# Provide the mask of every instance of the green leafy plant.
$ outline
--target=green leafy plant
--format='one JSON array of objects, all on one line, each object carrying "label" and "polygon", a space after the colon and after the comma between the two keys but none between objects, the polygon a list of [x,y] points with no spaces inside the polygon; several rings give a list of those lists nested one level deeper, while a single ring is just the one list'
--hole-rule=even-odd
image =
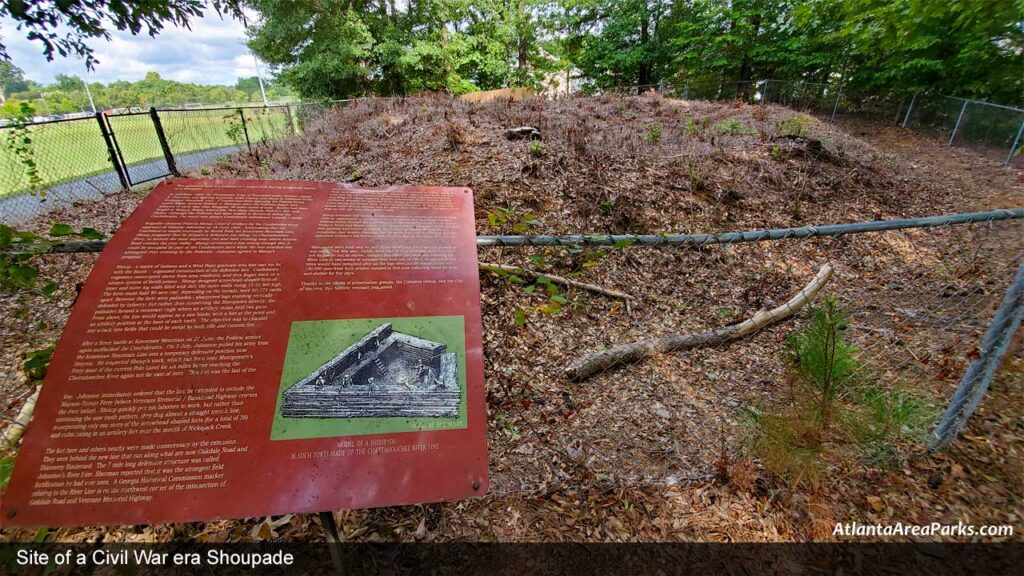
[{"label": "green leafy plant", "polygon": [[0,223],[0,289],[8,291],[19,290],[29,290],[45,296],[51,296],[56,292],[57,284],[51,281],[37,290],[39,272],[33,261],[54,246],[59,238],[73,236],[93,240],[98,240],[104,238],[101,233],[91,228],[85,228],[77,232],[67,224],[53,223],[47,238],[30,231],[22,231]]},{"label": "green leafy plant", "polygon": [[809,128],[810,118],[804,115],[799,114],[787,118],[778,123],[777,127],[780,134],[788,136],[799,137],[807,137],[809,134]]},{"label": "green leafy plant", "polygon": [[528,146],[529,154],[533,157],[538,158],[546,155],[546,150],[544,146],[541,142],[537,140],[532,140]]},{"label": "green leafy plant", "polygon": [[660,124],[654,124],[649,127],[647,134],[647,139],[650,144],[655,144],[661,141],[662,135],[662,129]]},{"label": "green leafy plant", "polygon": [[0,490],[2,490],[6,487],[13,469],[14,461],[14,457],[5,457],[0,459]]},{"label": "green leafy plant", "polygon": [[518,427],[507,419],[504,415],[498,414],[495,419],[495,423],[498,429],[505,433],[512,439],[517,439],[520,435],[520,431]]},{"label": "green leafy plant", "polygon": [[560,289],[559,286],[548,277],[542,274],[538,274],[530,280],[526,280],[522,271],[511,271],[493,267],[490,271],[496,275],[520,286],[526,294],[543,294],[548,298],[545,302],[535,306],[529,310],[516,309],[513,313],[513,318],[516,324],[520,326],[525,325],[531,312],[537,312],[547,314],[554,314],[560,311],[570,301]]},{"label": "green leafy plant", "polygon": [[916,436],[933,417],[932,408],[921,399],[906,391],[898,389],[886,390],[870,379],[856,360],[856,348],[843,337],[851,321],[849,313],[839,307],[834,297],[827,297],[813,310],[810,322],[787,339],[787,358],[791,367],[789,404],[776,411],[750,410],[750,445],[770,473],[793,487],[803,484],[817,485],[825,468],[822,457],[829,442],[853,449],[873,463],[883,463],[893,460],[897,454],[898,441]]},{"label": "green leafy plant", "polygon": [[28,125],[32,120],[35,111],[33,107],[25,102],[21,102],[16,115],[11,118],[10,124],[4,132],[4,140],[5,146],[9,152],[24,168],[29,181],[28,188],[31,193],[45,195],[41,190],[44,183],[35,156],[32,135]]},{"label": "green leafy plant", "polygon": [[758,133],[753,129],[736,119],[729,119],[718,123],[714,128],[715,133],[721,135],[738,136],[755,135]]},{"label": "green leafy plant", "polygon": [[241,123],[240,114],[242,113],[241,109],[236,109],[222,116],[227,123],[228,127],[225,132],[226,134],[236,146],[241,147],[245,141],[244,128]]},{"label": "green leafy plant", "polygon": [[23,364],[23,370],[30,379],[34,381],[40,381],[44,379],[55,348],[55,343],[49,346],[38,350],[31,351],[26,354],[26,360]]},{"label": "green leafy plant", "polygon": [[510,229],[515,233],[523,233],[528,231],[532,227],[540,225],[533,214],[528,212],[520,214],[510,208],[498,207],[487,214],[488,225],[495,229]]},{"label": "green leafy plant", "polygon": [[[518,309],[512,312],[515,323],[520,326],[525,325],[531,313],[556,314],[572,303],[561,285],[543,273],[549,264],[547,256],[543,254],[534,254],[529,257],[533,268],[528,275],[523,269],[487,268],[490,272],[520,286],[526,294],[540,294],[546,297],[545,301],[526,310]],[[576,246],[563,246],[548,249],[548,255],[561,253],[569,255],[575,263],[575,269],[567,273],[558,273],[570,278],[581,275],[584,269],[595,267],[613,251],[626,249],[633,244],[633,240],[619,240],[609,247],[587,248]]]}]

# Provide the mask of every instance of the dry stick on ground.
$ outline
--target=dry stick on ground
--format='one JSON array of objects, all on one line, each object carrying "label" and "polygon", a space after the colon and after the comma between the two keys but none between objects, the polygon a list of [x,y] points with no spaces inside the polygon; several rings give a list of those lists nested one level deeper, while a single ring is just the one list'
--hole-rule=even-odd
[{"label": "dry stick on ground", "polygon": [[13,449],[17,444],[32,418],[41,387],[36,385],[36,389],[32,394],[24,403],[18,415],[6,431],[0,443],[0,450]]},{"label": "dry stick on ground", "polygon": [[550,274],[537,272],[515,266],[511,266],[492,263],[480,262],[479,269],[495,272],[504,272],[517,275],[521,274],[537,278],[545,277],[554,283],[570,286],[615,298],[631,301],[635,299],[633,296],[620,292],[595,285],[577,281],[562,277]]},{"label": "dry stick on ground", "polygon": [[740,323],[719,329],[696,334],[674,335],[617,346],[596,352],[578,359],[570,364],[564,372],[570,380],[580,381],[619,364],[635,362],[647,357],[660,353],[717,345],[749,335],[761,329],[791,316],[803,307],[808,301],[812,300],[832,276],[833,268],[831,264],[825,263],[811,282],[786,303],[771,310],[758,312],[752,317]]}]

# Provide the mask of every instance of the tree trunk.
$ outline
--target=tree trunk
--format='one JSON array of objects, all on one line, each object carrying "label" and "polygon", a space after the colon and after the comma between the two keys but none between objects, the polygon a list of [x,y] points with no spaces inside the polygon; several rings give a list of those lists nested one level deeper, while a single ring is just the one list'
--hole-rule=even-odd
[{"label": "tree trunk", "polygon": [[641,49],[643,53],[640,65],[638,84],[642,86],[650,83],[651,71],[651,67],[648,54],[647,53],[650,40],[649,27],[649,17],[647,0],[641,0],[641,28],[640,33]]},{"label": "tree trunk", "polygon": [[518,0],[516,6],[517,53],[518,61],[519,83],[525,82],[528,62],[528,37],[529,29],[526,17],[525,8],[524,4],[525,0]]}]

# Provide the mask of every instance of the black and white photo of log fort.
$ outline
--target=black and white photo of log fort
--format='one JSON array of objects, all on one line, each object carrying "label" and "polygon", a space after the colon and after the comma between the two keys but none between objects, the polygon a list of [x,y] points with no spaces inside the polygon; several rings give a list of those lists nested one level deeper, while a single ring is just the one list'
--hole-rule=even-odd
[{"label": "black and white photo of log fort", "polygon": [[281,413],[285,418],[430,417],[457,418],[461,394],[457,376],[457,361],[455,353],[447,352],[447,345],[395,331],[390,323],[383,323],[284,392]]}]

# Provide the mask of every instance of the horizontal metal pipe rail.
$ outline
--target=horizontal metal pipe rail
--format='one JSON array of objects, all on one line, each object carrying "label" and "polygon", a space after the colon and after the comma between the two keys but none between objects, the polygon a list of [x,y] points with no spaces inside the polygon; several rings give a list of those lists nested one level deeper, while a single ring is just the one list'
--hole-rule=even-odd
[{"label": "horizontal metal pipe rail", "polygon": [[[612,246],[624,243],[643,246],[694,246],[806,238],[818,236],[833,236],[901,229],[926,228],[1024,218],[1024,208],[1014,208],[926,217],[875,221],[854,223],[731,232],[716,234],[610,235],[591,234],[581,235],[492,236],[486,235],[477,236],[477,247],[564,246]],[[105,241],[57,243],[48,250],[52,253],[77,253],[100,252],[107,245]]]},{"label": "horizontal metal pipe rail", "polygon": [[1024,109],[983,101],[967,98],[952,96],[942,95],[943,98],[951,99],[980,105],[988,106],[1011,111],[1024,113]]},{"label": "horizontal metal pipe rail", "polygon": [[477,245],[482,247],[503,246],[603,245],[613,245],[625,242],[640,245],[701,246],[713,244],[724,244],[839,235],[901,229],[938,227],[950,225],[1024,218],[1024,207],[918,218],[900,219],[853,223],[708,234],[613,235],[517,236],[478,236]]}]

